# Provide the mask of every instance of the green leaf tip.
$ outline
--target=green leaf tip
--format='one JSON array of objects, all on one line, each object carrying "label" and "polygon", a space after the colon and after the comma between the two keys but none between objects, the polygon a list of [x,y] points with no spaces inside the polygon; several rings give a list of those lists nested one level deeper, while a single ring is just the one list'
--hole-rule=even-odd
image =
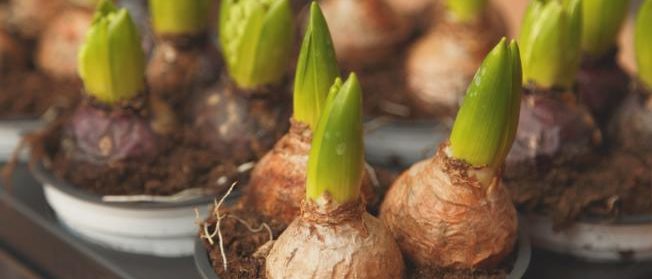
[{"label": "green leaf tip", "polygon": [[330,92],[325,108],[314,134],[308,164],[308,170],[306,186],[306,194],[308,199],[318,202],[326,193],[340,204],[358,199],[364,166],[364,153],[362,118],[362,91],[356,75],[352,73],[344,84],[338,77]]},{"label": "green leaf tip", "polygon": [[155,31],[159,34],[169,34],[173,35],[186,34],[192,35],[201,33],[205,31],[207,27],[212,0],[149,0],[150,16]]},{"label": "green leaf tip", "polygon": [[240,88],[249,89],[278,82],[285,74],[289,64],[292,49],[293,37],[293,17],[290,5],[288,0],[221,0],[219,27],[219,39],[230,75]]},{"label": "green leaf tip", "polygon": [[630,0],[584,0],[582,3],[582,26],[581,47],[583,52],[594,57],[599,57],[603,55],[615,46],[618,33],[622,26],[629,7]]},{"label": "green leaf tip", "polygon": [[112,13],[114,13],[118,11],[116,7],[111,0],[102,0],[97,3],[96,9],[94,14],[93,23],[107,16]]},{"label": "green leaf tip", "polygon": [[447,0],[446,4],[449,11],[455,20],[462,22],[468,22],[473,21],[479,17],[484,11],[487,4],[487,0]]},{"label": "green leaf tip", "polygon": [[476,73],[467,91],[462,105],[458,113],[451,133],[449,150],[452,157],[463,160],[475,167],[488,166],[496,169],[501,166],[510,150],[517,130],[520,109],[521,79],[522,74],[519,50],[517,43],[513,41],[508,45],[504,37],[493,50],[489,53]]},{"label": "green leaf tip", "polygon": [[117,10],[110,1],[105,0],[98,5],[93,22],[80,49],[78,56],[78,65],[79,73],[87,93],[101,102],[109,104],[132,98],[144,89],[145,57],[141,45],[140,37],[135,25],[126,9]]},{"label": "green leaf tip", "polygon": [[339,76],[339,71],[332,41],[326,21],[317,3],[313,2],[310,8],[310,17],[300,52],[295,76],[294,87],[294,119],[307,124],[314,130],[324,108],[329,89],[334,80]]},{"label": "green leaf tip", "polygon": [[638,75],[641,82],[643,82],[648,89],[652,89],[652,33],[650,29],[652,26],[652,0],[646,0],[641,6],[636,18],[635,27],[635,51],[638,70]]},{"label": "green leaf tip", "polygon": [[534,0],[529,5],[523,20],[519,41],[522,51],[524,82],[532,83],[545,88],[556,87],[571,88],[578,70],[580,61],[580,55],[582,12],[580,0],[567,0],[563,1],[551,0],[545,2],[541,0]]}]

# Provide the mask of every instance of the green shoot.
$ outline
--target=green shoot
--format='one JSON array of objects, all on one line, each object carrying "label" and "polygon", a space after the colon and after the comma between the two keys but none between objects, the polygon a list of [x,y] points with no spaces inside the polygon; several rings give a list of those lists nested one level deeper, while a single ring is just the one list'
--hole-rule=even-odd
[{"label": "green shoot", "polygon": [[88,32],[84,43],[81,47],[78,58],[79,73],[83,81],[87,93],[101,102],[112,104],[119,101],[131,99],[144,89],[145,56],[141,47],[141,40],[135,25],[126,9],[117,10],[110,1],[106,0],[99,4],[91,27]]},{"label": "green shoot", "polygon": [[313,2],[310,8],[310,17],[308,25],[302,45],[297,66],[294,85],[294,119],[304,123],[308,124],[310,128],[315,129],[324,108],[329,89],[332,83],[339,74],[335,53],[332,41],[326,21],[317,3]]},{"label": "green shoot", "polygon": [[477,19],[484,11],[487,4],[487,0],[447,0],[446,5],[447,3],[448,10],[454,18],[456,20],[462,22],[471,22]]},{"label": "green shoot", "polygon": [[351,74],[343,85],[338,77],[329,94],[325,109],[314,134],[309,158],[306,191],[307,198],[317,202],[327,193],[339,204],[357,200],[359,196],[364,163],[364,151],[362,121],[362,90],[355,74]]},{"label": "green shoot", "polygon": [[519,40],[522,52],[524,82],[532,82],[541,87],[548,88],[556,86],[570,89],[575,80],[575,76],[579,68],[580,56],[580,45],[582,14],[579,0],[566,0],[563,4],[555,0],[545,2],[541,0],[535,0],[530,3],[525,15]]},{"label": "green shoot", "polygon": [[649,31],[652,26],[652,0],[646,0],[642,5],[637,15],[635,29],[635,42],[636,58],[638,69],[638,75],[640,80],[650,89],[652,89],[652,33]]},{"label": "green shoot", "polygon": [[603,55],[608,51],[615,46],[618,33],[623,23],[629,7],[630,0],[584,0],[582,3],[583,22],[582,23],[582,40],[581,44],[583,52],[594,57],[599,57]]},{"label": "green shoot", "polygon": [[468,89],[463,103],[456,118],[450,137],[450,149],[452,157],[463,160],[476,167],[486,166],[498,169],[503,163],[511,148],[517,129],[520,109],[521,79],[522,72],[518,45],[513,40],[508,46],[504,37],[498,44],[487,56],[478,70]]},{"label": "green shoot", "polygon": [[152,23],[155,31],[159,34],[169,34],[173,35],[186,34],[198,34],[206,31],[211,4],[211,0],[149,0],[149,5]]},{"label": "green shoot", "polygon": [[277,83],[285,74],[290,60],[293,38],[293,17],[290,5],[288,0],[223,0],[220,7],[219,36],[220,42],[230,75],[240,88],[247,89],[254,89],[259,86]]}]

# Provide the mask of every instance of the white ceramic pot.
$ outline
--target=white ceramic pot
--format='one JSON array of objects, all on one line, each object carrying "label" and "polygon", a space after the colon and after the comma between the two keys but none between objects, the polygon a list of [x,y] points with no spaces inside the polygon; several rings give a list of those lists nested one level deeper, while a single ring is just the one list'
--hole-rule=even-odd
[{"label": "white ceramic pot", "polygon": [[581,220],[560,231],[553,231],[553,223],[550,217],[532,214],[523,219],[530,230],[530,235],[534,246],[559,253],[568,254],[592,262],[612,262],[652,260],[652,216],[638,217],[626,217],[613,222],[600,222],[596,220]]},{"label": "white ceramic pot", "polygon": [[[214,197],[207,196],[166,202],[106,202],[99,196],[82,191],[57,179],[41,164],[37,164],[31,168],[35,176],[43,185],[46,199],[61,223],[73,233],[91,242],[117,250],[126,252],[166,257],[175,257],[193,255],[193,242],[198,235],[196,222],[197,218],[205,219],[213,202]],[[196,208],[200,216],[195,213]]]},{"label": "white ceramic pot", "polygon": [[[36,130],[42,126],[42,122],[34,119],[19,119],[15,120],[0,120],[0,161],[7,161],[12,155],[25,133]],[[25,158],[25,156],[21,156],[21,158]]]},{"label": "white ceramic pot", "polygon": [[435,153],[440,143],[446,140],[449,134],[449,129],[446,125],[430,121],[412,121],[380,118],[365,122],[365,146],[366,160],[373,165],[379,165],[389,167],[407,167],[417,162],[430,157]]}]

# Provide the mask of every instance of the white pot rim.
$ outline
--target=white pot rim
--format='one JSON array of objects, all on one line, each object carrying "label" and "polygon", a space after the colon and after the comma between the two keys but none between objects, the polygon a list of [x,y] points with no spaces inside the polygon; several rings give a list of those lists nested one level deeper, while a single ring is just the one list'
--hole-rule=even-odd
[{"label": "white pot rim", "polygon": [[[10,159],[25,133],[35,130],[42,126],[43,122],[37,118],[19,117],[16,118],[0,120],[0,160],[5,160]],[[20,156],[20,159],[24,159],[27,156]],[[23,153],[20,155],[24,155],[27,153]]]},{"label": "white pot rim", "polygon": [[421,119],[417,120],[391,119],[379,118],[365,122],[365,149],[367,161],[374,164],[378,164],[388,166],[398,164],[402,166],[407,166],[432,156],[437,149],[440,143],[446,140],[449,133],[449,129],[446,125],[435,120]]},{"label": "white pot rim", "polygon": [[558,232],[553,229],[553,223],[550,217],[539,214],[529,214],[523,219],[531,229],[530,236],[534,245],[543,249],[563,254],[567,254],[591,262],[609,262],[642,261],[652,259],[652,216],[643,215],[637,216],[624,216],[608,222],[603,219],[595,218],[579,220]]},{"label": "white pot rim", "polygon": [[[119,251],[131,253],[167,257],[192,256],[194,239],[198,234],[197,221],[205,219],[210,213],[215,196],[209,195],[182,201],[158,202],[103,202],[101,196],[78,189],[58,179],[49,171],[45,167],[41,161],[30,165],[34,176],[42,183],[46,200],[55,213],[59,222],[73,234],[94,243]],[[228,200],[234,200],[238,195],[232,195]]]},{"label": "white pot rim", "polygon": [[33,164],[30,164],[30,169],[35,178],[42,184],[54,187],[58,190],[76,198],[87,202],[105,206],[109,206],[128,209],[145,209],[149,210],[156,209],[171,209],[180,207],[195,206],[201,206],[207,204],[212,203],[215,198],[215,195],[206,195],[197,198],[175,202],[109,202],[103,201],[102,196],[82,190],[72,185],[65,181],[58,179],[51,171],[47,169],[42,161],[38,161]]}]

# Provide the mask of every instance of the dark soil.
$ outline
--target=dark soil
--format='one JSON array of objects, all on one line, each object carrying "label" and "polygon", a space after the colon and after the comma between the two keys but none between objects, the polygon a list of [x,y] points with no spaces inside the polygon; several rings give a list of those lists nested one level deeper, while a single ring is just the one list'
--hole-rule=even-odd
[{"label": "dark soil", "polygon": [[34,71],[27,72],[19,72],[0,77],[0,119],[33,118],[40,116],[49,109],[53,107],[71,107],[78,101],[80,94],[80,83],[77,81],[67,81],[57,80],[50,78],[44,74]]},{"label": "dark soil", "polygon": [[[600,220],[604,222],[614,222],[623,216],[652,214],[652,178],[649,174],[652,161],[642,148],[626,149],[622,143],[618,146],[611,141],[601,145],[596,141],[592,144],[586,140],[591,137],[582,130],[581,121],[576,120],[563,124],[561,119],[551,118],[547,125],[538,128],[548,131],[537,138],[545,138],[548,134],[559,138],[531,144],[522,139],[519,145],[519,138],[525,131],[534,130],[536,122],[524,125],[519,124],[519,134],[508,159],[503,181],[510,190],[516,206],[522,212],[541,214],[552,218],[556,229],[562,229],[577,220]],[[514,155],[534,146],[541,150],[548,150],[526,160],[510,162],[510,158]],[[564,128],[575,135],[570,137],[564,136]],[[559,108],[554,109],[538,106],[549,111],[559,111]],[[521,120],[528,120],[523,115],[523,105],[521,111]],[[526,91],[523,98],[532,98]],[[555,146],[546,147],[546,142]]]},{"label": "dark soil", "polygon": [[508,277],[508,271],[504,269],[488,270],[449,270],[438,268],[424,268],[413,271],[408,278],[415,279],[430,279],[434,278],[445,279],[503,279]]},{"label": "dark soil", "polygon": [[[269,241],[269,235],[268,231],[264,229],[259,232],[252,232],[244,225],[237,220],[226,216],[221,222],[220,228],[223,238],[224,248],[228,263],[228,269],[224,272],[223,265],[223,260],[219,249],[217,237],[214,240],[217,245],[210,245],[208,241],[204,239],[204,243],[208,251],[211,263],[219,277],[224,279],[235,278],[265,278],[265,257],[269,251],[264,248],[271,248]],[[224,210],[223,214],[235,216],[245,221],[253,228],[257,228],[264,223],[268,224],[272,230],[275,240],[285,228],[283,224],[270,219],[264,218],[248,208],[241,206]],[[207,230],[212,233],[215,227],[216,219],[214,215],[206,221],[210,225]],[[257,251],[259,255],[254,255]]]},{"label": "dark soil", "polygon": [[32,146],[33,161],[42,160],[46,166],[59,178],[81,189],[100,195],[171,195],[189,188],[204,188],[207,194],[217,194],[223,192],[230,182],[237,179],[242,181],[246,180],[246,173],[239,173],[237,168],[242,162],[226,161],[201,146],[196,139],[196,133],[191,127],[182,127],[168,136],[164,136],[160,143],[158,155],[152,158],[145,158],[98,164],[82,160],[75,160],[65,150],[64,146],[72,144],[69,140],[63,140],[64,126],[70,116],[62,115],[43,132],[31,136],[28,140]]},{"label": "dark soil", "polygon": [[[212,266],[220,278],[265,278],[265,257],[269,251],[265,248],[271,248],[271,243],[266,247],[260,248],[267,243],[269,239],[269,234],[265,229],[258,232],[252,232],[244,225],[237,220],[226,216],[221,223],[221,231],[224,238],[224,247],[228,262],[228,270],[224,272],[222,258],[218,246],[211,246],[208,241],[204,240],[205,247],[207,248]],[[251,206],[247,206],[243,199],[239,204],[231,208],[227,208],[220,213],[224,214],[231,214],[245,220],[253,228],[257,228],[263,223],[268,224],[272,230],[273,235],[275,240],[285,230],[286,226],[283,222],[271,219],[255,212]],[[382,186],[389,185],[396,177],[398,173],[387,169],[375,169],[379,180]],[[213,232],[215,227],[216,219],[215,214],[206,219],[206,224],[210,224],[208,228],[208,232]],[[378,211],[372,208],[371,211]],[[258,255],[253,255],[258,251]]]},{"label": "dark soil", "polygon": [[505,183],[510,190],[517,207],[523,211],[552,216],[556,228],[560,229],[578,219],[590,217],[596,217],[605,221],[614,220],[619,216],[648,214],[652,213],[652,178],[649,174],[652,162],[639,158],[637,154],[615,151],[608,154],[593,154],[588,160],[569,166],[552,168],[550,172],[543,175],[530,175],[512,179],[506,178]]},{"label": "dark soil", "polygon": [[408,271],[408,278],[413,279],[430,279],[434,278],[441,279],[505,279],[513,268],[515,262],[518,249],[518,246],[515,246],[512,252],[508,257],[504,259],[502,263],[493,268],[481,268],[473,270],[469,269],[443,269],[445,268],[431,266],[427,267],[415,267],[408,263],[407,269]]}]

